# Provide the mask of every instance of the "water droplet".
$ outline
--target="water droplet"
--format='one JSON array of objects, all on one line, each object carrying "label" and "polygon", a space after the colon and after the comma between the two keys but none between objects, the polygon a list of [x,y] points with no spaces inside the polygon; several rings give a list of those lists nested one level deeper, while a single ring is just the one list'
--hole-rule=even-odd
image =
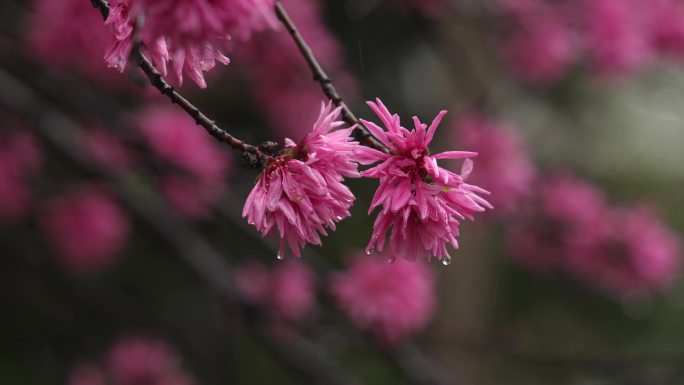
[{"label": "water droplet", "polygon": [[279,252],[277,254],[277,259],[280,260],[284,260],[285,256],[284,258],[284,255]]},{"label": "water droplet", "polygon": [[446,266],[450,265],[452,260],[450,256],[446,256],[444,257],[443,257],[442,261],[441,261],[444,266]]},{"label": "water droplet", "polygon": [[338,221],[340,221],[344,218],[342,216],[338,216],[336,217]]},{"label": "water droplet", "polygon": [[369,255],[373,254],[375,252],[375,248],[371,248],[366,250],[366,254]]},{"label": "water droplet", "polygon": [[392,264],[395,263],[396,259],[396,257],[395,256],[392,256],[388,257],[388,264]]}]

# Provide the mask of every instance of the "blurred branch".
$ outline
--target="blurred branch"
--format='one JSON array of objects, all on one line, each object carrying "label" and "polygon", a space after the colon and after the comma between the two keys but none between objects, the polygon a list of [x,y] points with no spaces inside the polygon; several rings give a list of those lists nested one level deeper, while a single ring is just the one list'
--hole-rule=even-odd
[{"label": "blurred branch", "polygon": [[[31,126],[45,141],[86,173],[106,180],[113,186],[119,198],[141,222],[150,227],[158,236],[171,245],[186,264],[223,300],[229,304],[237,304],[250,309],[253,308],[238,295],[233,285],[231,268],[221,255],[210,243],[181,222],[167,210],[148,204],[145,195],[136,189],[134,184],[122,174],[100,167],[81,152],[80,148],[75,141],[76,136],[74,130],[77,124],[9,73],[0,69],[0,102],[33,124]],[[272,342],[257,325],[250,323],[263,340],[270,342],[271,346],[285,362],[308,376],[316,385],[350,385],[358,382],[350,378],[311,343],[305,340],[290,341],[286,347]]]},{"label": "blurred branch", "polygon": [[[219,141],[227,144],[233,148],[242,152],[244,157],[253,167],[257,168],[264,165],[271,157],[261,151],[258,147],[248,144],[243,141],[232,136],[225,130],[219,127],[216,122],[210,119],[188,100],[184,97],[165,81],[162,75],[154,66],[141,50],[141,44],[138,42],[134,42],[131,54],[131,58],[136,61],[138,66],[146,76],[150,84],[162,94],[168,97],[171,102],[180,106],[187,114],[193,118],[197,125],[201,126],[211,135]],[[108,3],[104,0],[91,0],[91,2],[96,9],[100,11],[105,21],[108,19],[110,7]]]},{"label": "blurred branch", "polygon": [[275,11],[279,19],[283,24],[293,39],[309,66],[314,76],[314,80],[319,83],[326,96],[337,106],[342,108],[342,116],[344,121],[351,126],[355,126],[353,133],[358,140],[365,145],[383,152],[389,152],[388,148],[377,140],[357,118],[349,108],[338,93],[331,80],[316,58],[313,52],[304,39],[280,2],[281,1],[275,1]]}]

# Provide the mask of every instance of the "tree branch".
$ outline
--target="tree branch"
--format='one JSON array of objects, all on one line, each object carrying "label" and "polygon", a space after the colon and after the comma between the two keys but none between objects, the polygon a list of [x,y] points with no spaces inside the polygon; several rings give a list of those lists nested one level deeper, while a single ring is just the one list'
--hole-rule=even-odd
[{"label": "tree branch", "polygon": [[[171,102],[180,106],[187,114],[193,118],[196,124],[202,127],[211,135],[219,141],[227,144],[233,148],[242,152],[245,159],[255,168],[262,166],[271,158],[270,155],[264,154],[259,148],[234,137],[225,130],[219,127],[216,122],[209,118],[188,100],[184,97],[165,81],[161,73],[157,70],[149,59],[142,53],[140,42],[134,42],[131,54],[131,57],[146,76],[150,84],[162,94],[168,97]],[[110,12],[110,7],[106,0],[91,0],[92,5],[98,9],[106,22]]]},{"label": "tree branch", "polygon": [[377,140],[357,118],[349,108],[338,93],[331,80],[318,61],[313,52],[304,39],[280,2],[276,0],[275,5],[275,11],[279,20],[280,20],[296,44],[309,66],[313,74],[315,81],[319,83],[326,96],[337,106],[342,108],[342,116],[344,121],[351,126],[356,126],[353,133],[356,139],[365,145],[383,152],[389,152],[389,149]]}]

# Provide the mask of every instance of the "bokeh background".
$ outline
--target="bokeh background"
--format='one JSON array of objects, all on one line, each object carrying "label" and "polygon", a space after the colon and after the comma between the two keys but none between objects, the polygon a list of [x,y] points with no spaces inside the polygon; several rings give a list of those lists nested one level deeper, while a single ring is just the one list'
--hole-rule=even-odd
[{"label": "bokeh background", "polygon": [[[277,240],[264,239],[241,218],[242,205],[258,174],[237,153],[215,142],[131,68],[122,74],[107,68],[102,58],[112,36],[88,0],[3,0],[0,9],[0,384],[136,385],[239,384],[684,384],[684,293],[680,273],[684,219],[684,3],[676,0],[282,0],[284,5],[352,110],[365,119],[376,120],[364,101],[378,97],[408,125],[413,114],[428,122],[442,109],[449,110],[432,148],[479,151],[470,181],[491,191],[495,209],[461,225],[460,249],[452,251],[452,264],[389,262],[384,254],[364,254],[374,219],[366,213],[378,181],[365,179],[348,181],[357,198],[350,217],[324,239],[323,247],[307,246],[301,259],[277,260]],[[311,128],[324,96],[286,31],[281,27],[229,42],[231,64],[208,71],[206,90],[186,79],[181,92],[223,127],[252,143],[300,138]]]}]

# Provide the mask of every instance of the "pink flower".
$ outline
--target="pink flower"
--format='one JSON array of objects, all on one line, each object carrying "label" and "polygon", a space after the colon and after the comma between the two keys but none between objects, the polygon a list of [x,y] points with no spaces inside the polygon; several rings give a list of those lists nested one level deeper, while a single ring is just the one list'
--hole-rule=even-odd
[{"label": "pink flower", "polygon": [[268,163],[248,197],[242,215],[264,236],[277,232],[280,238],[279,258],[284,258],[286,244],[295,256],[299,257],[301,248],[307,243],[321,245],[320,235],[327,235],[326,228],[334,231],[336,223],[351,215],[348,210],[356,199],[348,187],[343,184],[344,177],[359,177],[357,166],[353,159],[357,143],[348,138],[353,128],[331,130],[345,124],[337,120],[340,114],[340,108],[332,109],[332,104],[322,105],[320,115],[311,132],[297,145],[287,138],[285,149]]},{"label": "pink flower", "polygon": [[604,75],[615,75],[633,71],[641,67],[650,57],[650,51],[647,32],[645,26],[641,1],[617,0],[582,0],[583,8],[582,13],[586,23],[585,38],[591,58],[591,67],[598,73]]},{"label": "pink flower", "polygon": [[236,284],[241,294],[250,301],[264,308],[273,322],[282,322],[297,323],[303,321],[312,315],[316,302],[316,288],[315,275],[304,263],[287,261],[277,264],[269,270],[266,266],[256,263],[250,263],[239,267],[236,271]]},{"label": "pink flower", "polygon": [[642,294],[660,290],[673,281],[677,274],[681,261],[681,242],[678,235],[664,225],[659,217],[650,208],[638,206],[638,207],[618,209],[610,213],[604,226],[598,228],[601,232],[601,239],[583,252],[571,255],[568,261],[567,269],[592,285],[611,293],[624,295],[637,293]]},{"label": "pink flower", "polygon": [[164,378],[169,374],[178,370],[179,363],[179,359],[174,351],[165,343],[161,341],[145,339],[138,337],[130,337],[118,341],[111,349],[108,354],[107,369],[117,384],[135,384],[144,383],[156,384],[159,380]]},{"label": "pink flower", "polygon": [[206,1],[184,0],[122,0],[113,6],[107,23],[111,25],[115,40],[107,55],[110,66],[123,69],[132,46],[134,20],[143,15],[145,21],[139,33],[145,45],[145,52],[150,55],[161,72],[166,75],[166,64],[170,61],[177,79],[181,84],[185,73],[202,88],[207,87],[203,72],[211,70],[218,62],[228,65],[229,59],[222,53],[232,35],[245,39],[254,31],[261,30],[275,25],[275,16],[272,10],[273,0],[214,0]]},{"label": "pink flower", "polygon": [[657,52],[667,56],[672,56],[680,59],[684,57],[684,6],[679,0],[654,0],[649,3],[648,22],[648,26],[652,48]]},{"label": "pink flower", "polygon": [[574,33],[566,23],[566,16],[562,11],[542,2],[534,0],[511,0],[503,3],[502,15],[513,22],[513,30],[506,33],[501,44],[501,54],[513,73],[533,84],[548,85],[558,81],[566,74],[578,55]]},{"label": "pink flower", "polygon": [[603,226],[607,211],[607,206],[604,195],[598,188],[568,175],[556,175],[539,182],[537,194],[534,205],[528,214],[508,227],[508,246],[514,259],[529,268],[541,273],[550,273],[562,271],[568,258],[573,255],[584,252],[588,246],[594,244],[600,235],[598,229]]},{"label": "pink flower", "polygon": [[523,146],[522,139],[516,131],[510,127],[490,120],[476,114],[463,116],[455,125],[453,138],[460,146],[472,149],[478,153],[476,172],[471,176],[472,183],[482,186],[492,192],[491,201],[498,208],[497,212],[510,213],[520,208],[522,202],[532,191],[536,170]]},{"label": "pink flower", "polygon": [[48,201],[41,217],[40,222],[48,240],[54,248],[61,264],[66,268],[77,273],[91,273],[110,265],[125,245],[129,227],[128,219],[114,200],[105,190],[89,186],[80,186],[67,194]]},{"label": "pink flower", "polygon": [[347,271],[336,274],[332,279],[330,288],[338,307],[347,313],[355,325],[361,329],[370,331],[383,343],[394,344],[425,328],[435,309],[436,299],[434,275],[422,261],[412,263],[399,260],[391,264],[382,259],[363,256],[357,256]]},{"label": "pink flower", "polygon": [[[110,3],[110,10],[109,15],[105,23],[110,29],[112,36],[110,43],[105,52],[105,60],[108,66],[123,72],[129,60],[131,51],[133,47],[135,17],[131,14],[132,0],[115,0]],[[167,75],[167,63],[171,58],[166,41],[162,38],[148,39],[141,33],[144,45],[142,52],[150,58],[155,66],[163,75]]]},{"label": "pink flower", "polygon": [[197,219],[206,217],[211,212],[211,208],[221,200],[226,190],[225,180],[231,165],[229,156],[214,140],[202,130],[183,112],[170,106],[148,108],[139,113],[136,119],[146,141],[152,150],[153,154],[177,169],[159,176],[159,184],[161,192],[169,203],[180,213],[188,218]]},{"label": "pink flower", "polygon": [[414,117],[415,130],[409,131],[401,126],[399,116],[391,114],[377,98],[377,103],[367,102],[386,127],[387,132],[374,123],[362,120],[374,136],[390,149],[392,153],[385,153],[366,147],[359,147],[356,159],[365,164],[381,162],[381,164],[363,172],[363,177],[380,178],[380,185],[374,196],[368,214],[376,208],[383,206],[374,224],[372,237],[367,249],[370,254],[376,247],[382,251],[386,241],[387,232],[391,230],[389,253],[390,258],[402,257],[412,261],[421,258],[430,259],[433,255],[447,265],[451,260],[446,248],[447,242],[457,249],[457,241],[459,221],[466,218],[473,219],[474,214],[492,206],[477,194],[489,194],[484,189],[463,182],[472,168],[472,161],[466,159],[461,176],[438,166],[437,160],[469,158],[478,154],[464,151],[451,151],[430,155],[428,145],[432,140],[439,124],[446,112],[442,110],[429,127]]},{"label": "pink flower", "polygon": [[102,61],[104,50],[110,39],[110,33],[103,24],[100,14],[94,10],[90,2],[78,0],[33,0],[27,25],[28,29],[27,36],[29,53],[52,67],[58,67],[63,70],[75,71],[91,80],[111,87],[120,88],[122,83],[119,77],[107,70],[106,65]]},{"label": "pink flower", "polygon": [[104,365],[93,363],[78,364],[71,372],[69,385],[103,385],[107,384],[122,385],[195,385],[194,379],[182,371],[180,359],[177,353],[164,341],[138,336],[129,336],[120,339],[110,348],[106,355]]}]

